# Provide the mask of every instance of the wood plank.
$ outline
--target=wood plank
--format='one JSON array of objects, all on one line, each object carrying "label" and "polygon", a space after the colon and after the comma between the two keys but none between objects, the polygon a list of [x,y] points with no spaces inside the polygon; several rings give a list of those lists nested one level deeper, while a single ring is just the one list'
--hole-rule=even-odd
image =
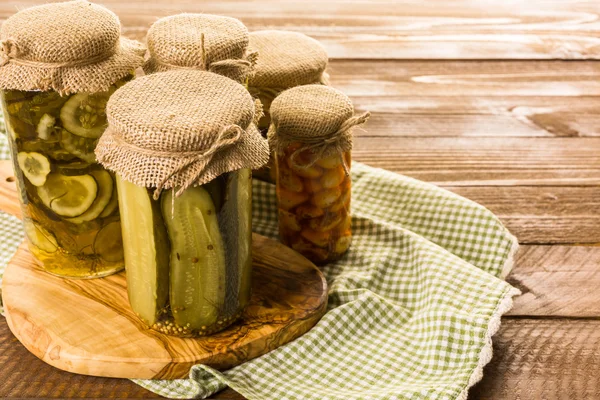
[{"label": "wood plank", "polygon": [[0,317],[0,398],[64,398],[68,397],[79,398],[158,398],[159,396],[146,390],[130,381],[122,379],[100,378],[68,373],[47,365],[25,349],[11,333],[4,318]]},{"label": "wood plank", "polygon": [[425,96],[421,97],[399,96],[375,97],[374,96],[350,96],[358,113],[370,110],[372,116],[362,136],[377,137],[436,137],[443,136],[452,137],[463,136],[486,137],[596,137],[600,135],[600,97],[592,96],[571,97],[549,96],[544,97],[520,96],[497,97],[493,96]]},{"label": "wood plank", "polygon": [[[545,320],[521,318],[504,318],[500,330],[494,337],[494,357],[484,370],[484,379],[470,391],[469,399],[481,399],[508,400],[541,398],[556,399],[597,399],[600,392],[600,381],[596,378],[600,364],[600,321],[560,319]],[[117,397],[146,398],[158,398],[155,394],[149,392],[127,380],[106,378],[97,378],[67,373],[48,366],[24,349],[9,332],[4,320],[0,318],[0,352],[4,368],[0,368],[0,397],[29,397],[33,398],[62,397],[112,398]],[[211,397],[217,399],[242,400],[241,396],[230,389]]]},{"label": "wood plank", "polygon": [[452,100],[465,96],[484,96],[502,98],[509,96],[546,97],[600,96],[600,63],[591,61],[583,62],[547,61],[528,62],[522,61],[414,61],[380,60],[367,62],[359,60],[340,60],[332,62],[329,69],[332,85],[351,96],[385,97],[390,96],[406,96],[410,99],[417,99],[421,97],[446,96]]},{"label": "wood plank", "polygon": [[446,187],[449,189],[490,209],[522,243],[545,244],[570,243],[582,243],[593,244],[600,243],[600,186],[582,187],[552,187],[509,186],[503,187],[485,186],[483,187]]},{"label": "wood plank", "polygon": [[514,307],[507,315],[517,316],[600,318],[600,303],[599,299],[600,277],[600,247],[594,246],[546,246],[526,245],[521,247],[516,258],[514,270],[508,277],[507,281],[521,290],[523,294],[515,298]]},{"label": "wood plank", "polygon": [[597,375],[600,368],[600,320],[575,320],[563,319],[549,320],[504,318],[498,334],[493,339],[494,356],[491,362],[484,370],[484,379],[470,391],[469,400],[565,399],[600,399],[600,380]]},{"label": "wood plank", "polygon": [[[293,1],[263,0],[250,2],[233,0],[215,2],[184,0],[173,2],[160,2],[104,0],[103,3],[119,15],[125,27],[125,35],[141,39],[150,25],[159,17],[182,12],[196,12],[224,14],[239,18],[252,29],[281,28],[303,32],[321,40],[333,58],[451,59],[596,59],[600,57],[600,18],[600,5],[592,0],[545,1],[539,0],[497,2],[493,0],[416,1],[412,0],[392,1],[375,1],[359,0],[350,2],[339,0],[325,2],[316,0],[299,2]],[[17,9],[39,3],[39,0],[20,0],[13,2],[5,2],[0,5],[0,18],[5,19]]]},{"label": "wood plank", "polygon": [[[526,138],[444,137],[403,138],[393,137],[371,137],[366,133],[359,130],[355,136],[353,154],[355,160],[427,181],[446,186],[508,186],[521,185],[544,186],[576,186],[600,184],[600,138]],[[363,127],[366,132],[370,131],[369,122]]]}]

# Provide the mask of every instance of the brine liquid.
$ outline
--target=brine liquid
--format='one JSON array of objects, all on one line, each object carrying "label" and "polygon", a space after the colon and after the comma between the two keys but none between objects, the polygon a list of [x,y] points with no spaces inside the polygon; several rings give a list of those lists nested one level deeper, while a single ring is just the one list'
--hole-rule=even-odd
[{"label": "brine liquid", "polygon": [[[83,100],[77,104],[71,116],[64,107],[72,96],[61,96],[55,92],[2,91],[2,101],[8,137],[16,174],[26,236],[30,250],[42,268],[55,275],[76,278],[91,278],[109,275],[124,268],[120,221],[114,178],[95,162],[94,149],[98,138],[107,123],[104,108],[109,96],[116,86],[110,92],[88,95],[78,94]],[[77,132],[67,131],[66,125]]]}]

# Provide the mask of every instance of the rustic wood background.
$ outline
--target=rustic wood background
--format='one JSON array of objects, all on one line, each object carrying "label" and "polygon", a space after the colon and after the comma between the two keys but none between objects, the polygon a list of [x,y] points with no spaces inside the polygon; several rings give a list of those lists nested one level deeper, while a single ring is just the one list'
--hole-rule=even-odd
[{"label": "rustic wood background", "polygon": [[[350,95],[358,110],[371,110],[374,115],[356,141],[354,159],[438,184],[490,207],[523,243],[513,274],[507,279],[524,292],[494,338],[494,358],[485,370],[484,378],[471,392],[470,399],[600,399],[600,267],[600,124],[600,62],[600,2],[596,0],[402,0],[215,1],[185,0],[172,1],[101,1],[120,16],[126,36],[141,39],[152,22],[162,16],[185,11],[225,14],[239,18],[252,29],[277,28],[303,32],[323,41],[331,57],[332,84]],[[21,347],[0,318],[0,397],[155,397],[127,380],[105,379],[68,374],[47,366]],[[41,1],[0,1],[0,20],[18,10]],[[213,397],[217,399],[241,399],[229,389]]]}]

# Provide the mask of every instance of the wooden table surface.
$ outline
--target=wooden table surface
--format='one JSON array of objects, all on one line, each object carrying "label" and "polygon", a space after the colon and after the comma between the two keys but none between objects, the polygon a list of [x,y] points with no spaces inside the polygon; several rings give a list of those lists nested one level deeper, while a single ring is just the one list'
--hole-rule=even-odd
[{"label": "wooden table surface", "polygon": [[[523,291],[494,339],[494,356],[481,382],[471,390],[470,399],[600,399],[600,265],[600,112],[600,46],[600,0],[398,0],[218,1],[184,0],[172,1],[101,1],[120,16],[126,36],[142,40],[149,25],[159,17],[185,11],[225,14],[241,19],[251,29],[278,28],[304,32],[322,41],[331,56],[331,83],[351,96],[358,111],[371,110],[373,117],[355,140],[354,159],[434,183],[479,202],[494,211],[523,244],[513,272],[507,280]],[[0,318],[0,397],[156,397],[128,380],[95,378],[70,374],[49,367],[27,352],[10,333],[4,320]],[[42,1],[0,1],[0,20],[20,9]],[[235,391],[226,390],[213,398],[242,399]]]}]

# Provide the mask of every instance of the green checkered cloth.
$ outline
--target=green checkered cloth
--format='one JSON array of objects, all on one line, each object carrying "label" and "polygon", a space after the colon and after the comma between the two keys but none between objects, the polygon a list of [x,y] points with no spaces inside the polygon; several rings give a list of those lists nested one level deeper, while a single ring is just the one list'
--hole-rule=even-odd
[{"label": "green checkered cloth", "polygon": [[[499,329],[501,315],[510,309],[513,296],[519,293],[502,279],[510,271],[517,242],[492,213],[480,205],[438,187],[386,171],[353,163],[353,241],[351,249],[342,259],[322,268],[330,286],[328,312],[311,331],[300,338],[265,355],[222,373],[200,364],[192,368],[188,379],[165,381],[135,380],[139,385],[164,396],[174,398],[205,398],[229,386],[249,399],[347,400],[352,399],[466,399],[470,387],[481,379],[483,367],[492,358],[491,336]],[[272,185],[257,180],[254,184],[253,228],[256,232],[277,239],[275,191]],[[6,229],[3,224],[0,233],[4,239],[3,262],[11,256],[22,235],[13,228]]]}]

